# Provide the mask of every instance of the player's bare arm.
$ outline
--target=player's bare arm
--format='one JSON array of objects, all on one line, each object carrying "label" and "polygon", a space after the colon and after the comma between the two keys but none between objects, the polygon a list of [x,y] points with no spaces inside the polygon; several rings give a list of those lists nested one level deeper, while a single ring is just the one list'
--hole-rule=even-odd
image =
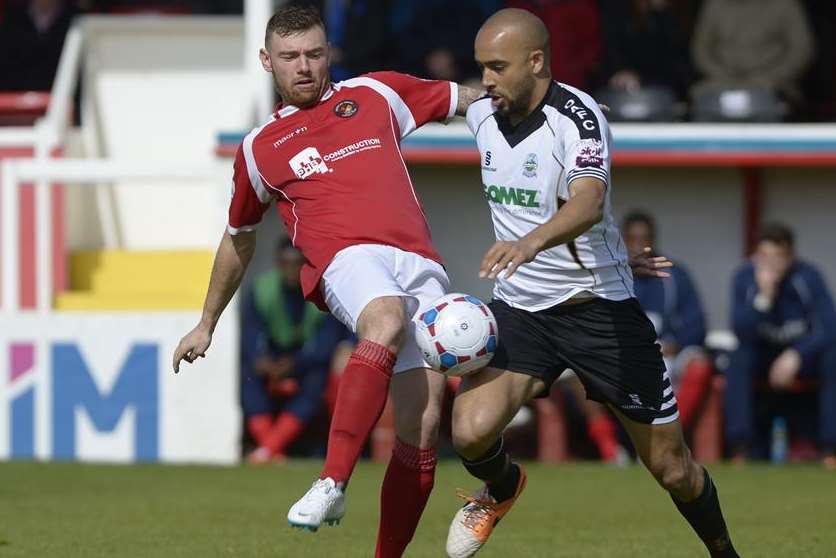
[{"label": "player's bare arm", "polygon": [[458,99],[457,103],[456,114],[460,116],[465,116],[466,113],[471,104],[485,95],[485,90],[474,88],[459,84],[458,87]]},{"label": "player's bare arm", "polygon": [[256,243],[256,232],[242,232],[233,236],[229,232],[225,232],[217,251],[212,270],[208,289],[200,322],[192,331],[182,338],[175,351],[173,358],[173,370],[178,373],[181,360],[191,363],[199,357],[203,357],[211,342],[213,332],[221,315],[237,289],[254,252]]},{"label": "player's bare arm", "polygon": [[569,184],[570,198],[550,220],[536,228],[517,241],[498,241],[488,251],[483,259],[480,270],[480,277],[494,279],[504,270],[504,278],[511,277],[519,266],[532,261],[539,252],[571,241],[602,220],[606,186],[603,181],[592,177],[580,177]]}]

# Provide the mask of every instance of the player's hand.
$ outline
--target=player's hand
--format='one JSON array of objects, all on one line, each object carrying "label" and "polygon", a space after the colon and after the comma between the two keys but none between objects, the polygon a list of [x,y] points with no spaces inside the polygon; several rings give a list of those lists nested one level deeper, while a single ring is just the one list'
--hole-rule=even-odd
[{"label": "player's hand", "polygon": [[664,278],[669,278],[671,275],[663,269],[671,268],[675,264],[663,256],[652,256],[652,249],[649,247],[645,247],[642,252],[632,255],[629,259],[629,264],[634,274],[640,276]]},{"label": "player's hand", "polygon": [[483,259],[480,267],[479,278],[495,279],[504,270],[503,278],[510,278],[520,265],[530,262],[534,259],[539,250],[533,241],[524,238],[517,241],[498,241],[488,250]]},{"label": "player's hand", "polygon": [[772,388],[776,390],[786,390],[792,385],[801,369],[801,356],[796,349],[785,349],[773,363],[770,369],[769,376],[769,383]]},{"label": "player's hand", "polygon": [[193,362],[199,357],[205,357],[205,354],[211,343],[212,334],[210,329],[198,324],[194,329],[181,339],[175,351],[173,358],[173,369],[175,373],[179,373],[180,362],[184,360],[189,363]]}]

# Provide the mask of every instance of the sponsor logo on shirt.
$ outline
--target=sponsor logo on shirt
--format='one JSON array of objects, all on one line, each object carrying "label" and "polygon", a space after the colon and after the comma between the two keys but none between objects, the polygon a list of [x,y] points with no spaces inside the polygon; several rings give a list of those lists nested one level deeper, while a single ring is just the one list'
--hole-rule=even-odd
[{"label": "sponsor logo on shirt", "polygon": [[491,202],[511,206],[527,208],[539,208],[540,205],[537,199],[538,190],[492,185],[484,185],[484,193],[486,198]]},{"label": "sponsor logo on shirt", "polygon": [[526,158],[523,164],[523,175],[529,178],[536,177],[537,173],[538,165],[538,159],[536,153],[529,153]]},{"label": "sponsor logo on shirt", "polygon": [[276,141],[272,144],[274,148],[277,148],[283,144],[283,143],[292,138],[307,131],[309,129],[305,126],[303,126],[298,128],[286,135]]},{"label": "sponsor logo on shirt", "polygon": [[289,164],[297,178],[303,179],[315,173],[323,174],[333,172],[333,170],[328,168],[323,159],[316,148],[312,147],[307,147],[290,159]]},{"label": "sponsor logo on shirt", "polygon": [[603,144],[600,140],[592,139],[580,140],[578,154],[576,158],[576,166],[581,167],[602,167],[604,162],[603,159]]},{"label": "sponsor logo on shirt", "polygon": [[361,152],[373,149],[380,149],[382,145],[380,138],[368,138],[348,145],[342,148],[327,154],[323,158],[324,160],[329,162],[338,160],[355,155]]},{"label": "sponsor logo on shirt", "polygon": [[351,100],[344,100],[335,105],[334,111],[336,115],[342,118],[347,118],[352,117],[356,113],[358,109],[358,105],[355,101]]},{"label": "sponsor logo on shirt", "polygon": [[497,170],[495,167],[491,167],[492,154],[490,150],[485,152],[484,163],[481,168],[484,170],[494,172]]}]

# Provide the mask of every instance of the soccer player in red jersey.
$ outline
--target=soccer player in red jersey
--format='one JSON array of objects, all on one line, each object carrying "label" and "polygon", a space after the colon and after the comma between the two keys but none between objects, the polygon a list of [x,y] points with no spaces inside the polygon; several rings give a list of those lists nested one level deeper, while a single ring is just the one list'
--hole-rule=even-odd
[{"label": "soccer player in red jersey", "polygon": [[269,21],[261,61],[265,70],[271,72],[283,102],[265,123],[248,133],[236,155],[228,226],[217,252],[201,320],[181,341],[174,354],[173,367],[178,372],[180,360],[191,362],[205,355],[218,319],[238,286],[255,248],[255,229],[271,202],[275,201],[293,243],[306,257],[300,279],[306,298],[327,309],[358,335],[359,341],[341,379],[323,471],[310,490],[288,512],[291,525],[316,530],[321,523],[337,523],[344,514],[344,490],[367,437],[382,412],[390,387],[394,399],[397,441],[383,484],[378,556],[400,556],[411,539],[433,485],[436,442],[445,377],[430,370],[416,345],[411,318],[445,293],[450,283],[430,240],[430,232],[400,152],[400,140],[425,123],[444,120],[463,112],[482,93],[444,81],[427,81],[392,72],[373,73],[332,85],[329,76],[329,50],[322,22],[314,9],[294,6],[281,8]]}]

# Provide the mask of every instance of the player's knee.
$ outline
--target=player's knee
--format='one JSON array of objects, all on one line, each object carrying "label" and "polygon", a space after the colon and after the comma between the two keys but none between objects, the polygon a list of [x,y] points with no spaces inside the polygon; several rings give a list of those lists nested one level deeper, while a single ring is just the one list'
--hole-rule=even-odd
[{"label": "player's knee", "polygon": [[373,300],[364,310],[358,320],[357,331],[360,338],[369,340],[385,346],[391,350],[396,351],[402,346],[405,337],[407,322],[406,313],[401,299],[393,297],[385,297],[385,298]]},{"label": "player's knee", "polygon": [[687,448],[683,448],[685,451],[667,451],[652,460],[648,467],[655,478],[663,488],[675,495],[686,497],[690,494],[690,488],[693,482],[692,475],[692,463]]},{"label": "player's knee", "polygon": [[495,442],[490,414],[477,410],[471,412],[454,414],[452,434],[454,448],[459,455],[467,459],[476,459],[482,456]]}]

